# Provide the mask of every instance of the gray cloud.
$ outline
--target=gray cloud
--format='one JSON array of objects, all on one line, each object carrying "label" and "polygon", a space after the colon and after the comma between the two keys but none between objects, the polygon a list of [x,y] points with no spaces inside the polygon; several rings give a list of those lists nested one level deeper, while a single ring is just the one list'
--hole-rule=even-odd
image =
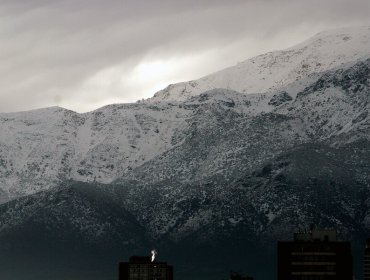
[{"label": "gray cloud", "polygon": [[151,95],[158,89],[166,84],[199,77],[263,52],[290,46],[324,29],[352,25],[370,25],[370,2],[366,0],[314,0],[310,1],[296,0],[240,0],[226,1],[222,0],[194,1],[166,0],[156,1],[90,0],[3,0],[0,5],[0,108],[1,112],[24,110],[47,106],[58,105],[79,111],[86,111],[113,102],[132,102]]}]

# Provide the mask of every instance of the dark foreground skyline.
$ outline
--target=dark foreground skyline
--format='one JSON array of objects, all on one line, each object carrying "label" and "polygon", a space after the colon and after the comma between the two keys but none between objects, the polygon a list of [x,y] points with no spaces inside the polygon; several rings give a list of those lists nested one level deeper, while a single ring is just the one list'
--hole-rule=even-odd
[{"label": "dark foreground skyline", "polygon": [[[370,237],[364,244],[362,258],[361,262],[362,270],[360,275],[355,275],[353,268],[353,257],[352,253],[351,242],[343,240],[338,240],[336,229],[319,229],[312,226],[310,229],[294,233],[294,239],[283,241],[281,240],[277,242],[277,249],[276,258],[277,262],[276,271],[274,279],[281,280],[346,280],[361,279],[368,280],[370,273]],[[150,256],[131,256],[128,262],[120,262],[118,272],[118,280],[172,280],[177,278],[174,275],[174,268],[163,261],[158,261],[155,253]],[[229,280],[255,280],[255,278],[231,270]],[[267,262],[264,268],[267,270],[272,269]],[[239,272],[245,267],[239,267]]]}]

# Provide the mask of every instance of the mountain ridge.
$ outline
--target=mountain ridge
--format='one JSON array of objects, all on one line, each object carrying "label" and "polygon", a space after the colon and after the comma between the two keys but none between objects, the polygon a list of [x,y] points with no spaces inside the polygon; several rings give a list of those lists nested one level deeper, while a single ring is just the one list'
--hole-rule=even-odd
[{"label": "mountain ridge", "polygon": [[[79,279],[115,279],[116,263],[129,255],[146,253],[154,247],[175,266],[177,279],[212,279],[224,277],[230,269],[237,270],[243,267],[251,274],[262,279],[273,278],[276,240],[289,240],[294,231],[306,228],[311,224],[338,229],[340,238],[352,241],[356,264],[363,248],[361,243],[370,229],[370,162],[370,59],[366,55],[347,61],[353,55],[350,51],[340,65],[318,72],[306,73],[300,78],[268,92],[252,93],[217,87],[177,100],[149,101],[127,104],[115,104],[82,114],[56,107],[28,112],[0,114],[0,267],[7,279],[64,279],[74,276]],[[25,269],[15,271],[13,263],[21,263]],[[348,42],[344,35],[340,32],[339,41]],[[31,258],[32,265],[26,265]]]},{"label": "mountain ridge", "polygon": [[170,85],[166,88],[156,93],[153,97],[146,100],[143,102],[151,102],[181,100],[185,100],[190,97],[213,88],[225,88],[244,93],[259,93],[277,91],[282,87],[299,79],[305,78],[313,73],[326,71],[339,66],[348,62],[366,58],[370,56],[368,45],[370,38],[370,27],[364,26],[362,27],[344,28],[321,32],[309,39],[297,45],[284,50],[275,51],[260,55],[239,63],[235,65],[206,76],[197,80]]}]

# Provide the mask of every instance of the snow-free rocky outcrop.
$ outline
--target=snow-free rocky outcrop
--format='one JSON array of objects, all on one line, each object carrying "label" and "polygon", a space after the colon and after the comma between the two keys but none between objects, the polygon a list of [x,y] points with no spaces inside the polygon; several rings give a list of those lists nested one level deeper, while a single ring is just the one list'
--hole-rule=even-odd
[{"label": "snow-free rocky outcrop", "polygon": [[[9,277],[3,279],[70,279],[73,275],[81,279],[116,279],[116,261],[129,255],[142,253],[155,247],[168,260],[175,264],[176,279],[220,279],[231,269],[241,269],[262,279],[272,278],[275,242],[280,239],[290,239],[294,230],[306,228],[311,224],[338,228],[341,238],[352,240],[355,258],[362,247],[362,241],[370,230],[370,114],[370,69],[369,28],[324,32],[296,47],[258,57],[212,75],[214,81],[225,80],[226,84],[208,83],[200,92],[182,93],[178,97],[176,91],[161,92],[150,100],[133,104],[110,105],[89,113],[80,114],[60,108],[53,108],[0,115],[0,198],[4,203],[0,205],[0,271]],[[16,272],[12,264],[21,254],[23,264],[29,255],[35,256],[32,264]],[[274,88],[269,83],[275,78],[283,81]],[[275,62],[262,65],[263,57],[270,57]],[[258,67],[250,69],[253,60]],[[259,77],[267,83],[257,83]]]}]

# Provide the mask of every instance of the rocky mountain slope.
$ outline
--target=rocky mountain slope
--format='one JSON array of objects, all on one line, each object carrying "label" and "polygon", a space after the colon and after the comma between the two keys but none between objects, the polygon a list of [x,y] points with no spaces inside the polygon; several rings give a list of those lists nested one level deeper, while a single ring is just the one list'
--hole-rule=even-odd
[{"label": "rocky mountain slope", "polygon": [[[0,212],[0,240],[0,273],[2,279],[105,279],[107,271],[121,259],[128,258],[131,251],[145,250],[149,243],[144,229],[131,214],[113,199],[109,192],[92,184],[88,185],[80,183],[67,183],[62,186],[48,191],[24,197],[2,205]],[[110,273],[114,275],[116,271],[115,266]],[[105,271],[102,267],[108,267]]]},{"label": "rocky mountain slope", "polygon": [[[267,66],[287,73],[281,86],[258,93],[249,94],[225,88],[214,88],[200,93],[194,92],[177,100],[165,97],[162,102],[154,102],[158,95],[151,100],[134,104],[111,105],[86,114],[79,114],[59,108],[54,108],[0,115],[0,197],[4,203],[0,205],[0,270],[7,279],[74,279],[116,279],[116,262],[132,254],[142,253],[156,247],[163,257],[175,265],[177,279],[221,279],[231,269],[242,269],[260,279],[274,278],[275,241],[290,238],[295,230],[306,228],[313,223],[319,226],[337,228],[341,238],[352,240],[355,258],[359,255],[363,240],[370,230],[370,114],[370,50],[362,44],[369,34],[369,29],[361,28],[343,37],[343,30],[322,34],[293,49],[317,54],[327,68],[309,71],[298,78],[292,60]],[[333,56],[320,57],[331,43],[336,46]],[[23,268],[15,271],[14,263],[21,263]],[[248,85],[240,75],[240,84]]]}]

